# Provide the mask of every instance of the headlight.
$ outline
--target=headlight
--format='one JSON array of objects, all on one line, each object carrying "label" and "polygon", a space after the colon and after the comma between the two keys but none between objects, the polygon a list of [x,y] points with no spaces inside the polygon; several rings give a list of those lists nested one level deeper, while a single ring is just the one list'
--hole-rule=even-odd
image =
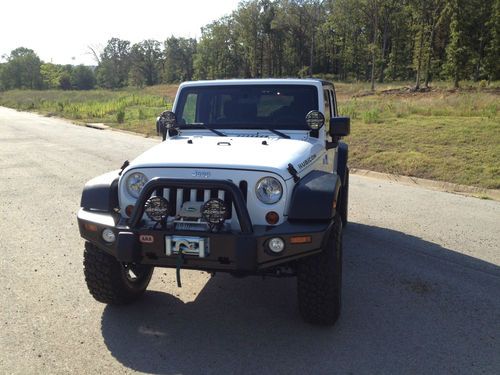
[{"label": "headlight", "polygon": [[137,198],[139,197],[141,191],[144,186],[148,181],[147,177],[142,173],[138,172],[134,172],[127,177],[126,183],[126,187],[128,192],[132,197]]},{"label": "headlight", "polygon": [[272,177],[264,177],[258,181],[255,188],[256,194],[259,200],[266,204],[274,204],[278,202],[281,198],[283,193],[283,189],[281,184],[276,178]]}]

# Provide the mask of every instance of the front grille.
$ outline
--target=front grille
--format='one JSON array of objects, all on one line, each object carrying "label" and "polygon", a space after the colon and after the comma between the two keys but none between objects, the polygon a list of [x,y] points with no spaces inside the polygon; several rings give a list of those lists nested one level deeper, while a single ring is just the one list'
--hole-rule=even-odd
[{"label": "front grille", "polygon": [[[200,189],[178,188],[158,188],[153,195],[162,196],[168,200],[171,206],[170,216],[174,217],[178,217],[181,211],[181,208],[184,203],[189,201],[194,202],[205,202],[212,198],[218,198],[224,201],[229,210],[229,215],[227,220],[230,220],[233,216],[234,207],[233,204],[231,194],[223,190],[211,189]],[[248,184],[246,180],[241,180],[238,185],[246,203],[247,197]]]},{"label": "front grille", "polygon": [[[179,222],[196,224],[200,227],[207,227],[211,230],[239,230],[245,234],[253,233],[253,226],[244,197],[248,192],[240,190],[249,184],[240,180],[236,183],[228,179],[181,179],[156,177],[147,182],[135,204],[127,223],[131,229],[147,227],[153,229],[161,227],[170,230],[175,228]],[[224,228],[220,227],[221,222],[216,219],[219,224],[209,224],[202,218],[203,204],[212,197],[216,197],[226,202],[230,216],[223,224]],[[145,212],[145,208],[148,201],[152,196],[160,196],[168,200],[169,204],[168,217],[160,216],[164,218],[161,222],[153,221]],[[160,207],[161,203],[152,201],[151,212],[151,217],[158,217],[158,214],[164,215],[165,211]]]}]

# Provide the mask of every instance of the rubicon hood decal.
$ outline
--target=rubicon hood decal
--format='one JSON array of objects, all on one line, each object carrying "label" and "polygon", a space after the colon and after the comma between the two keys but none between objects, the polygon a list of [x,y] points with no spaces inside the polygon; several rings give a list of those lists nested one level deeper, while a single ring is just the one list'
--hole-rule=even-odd
[{"label": "rubicon hood decal", "polygon": [[298,164],[299,169],[301,170],[308,166],[311,162],[315,160],[317,155],[315,154],[312,155],[303,161]]}]

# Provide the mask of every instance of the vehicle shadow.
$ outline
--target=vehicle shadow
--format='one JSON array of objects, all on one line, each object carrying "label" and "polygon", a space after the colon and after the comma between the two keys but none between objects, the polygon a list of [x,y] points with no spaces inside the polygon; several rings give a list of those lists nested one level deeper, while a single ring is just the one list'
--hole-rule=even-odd
[{"label": "vehicle shadow", "polygon": [[210,279],[193,302],[186,303],[166,293],[150,291],[135,305],[119,308],[107,306],[102,314],[102,333],[105,343],[113,356],[126,367],[139,371],[158,374],[257,373],[308,373],[312,374],[353,373],[500,373],[500,267],[444,248],[438,245],[395,231],[351,222],[344,235],[344,278],[342,315],[336,326],[329,328],[315,327],[302,322],[298,313],[296,303],[295,279],[270,279],[252,278],[238,279],[224,274]]}]

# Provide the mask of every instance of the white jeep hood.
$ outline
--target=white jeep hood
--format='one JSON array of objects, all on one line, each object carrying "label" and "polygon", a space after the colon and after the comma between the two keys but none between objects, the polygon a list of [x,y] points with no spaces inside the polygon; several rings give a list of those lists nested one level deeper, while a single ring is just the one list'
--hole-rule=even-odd
[{"label": "white jeep hood", "polygon": [[279,175],[286,180],[292,177],[287,170],[289,162],[299,172],[319,158],[322,149],[316,139],[310,141],[306,140],[289,139],[270,137],[243,137],[239,136],[231,137],[205,136],[180,136],[168,139],[147,151],[135,159],[127,169],[155,167],[179,167],[203,169],[217,168],[228,169],[257,170],[273,172]]}]

